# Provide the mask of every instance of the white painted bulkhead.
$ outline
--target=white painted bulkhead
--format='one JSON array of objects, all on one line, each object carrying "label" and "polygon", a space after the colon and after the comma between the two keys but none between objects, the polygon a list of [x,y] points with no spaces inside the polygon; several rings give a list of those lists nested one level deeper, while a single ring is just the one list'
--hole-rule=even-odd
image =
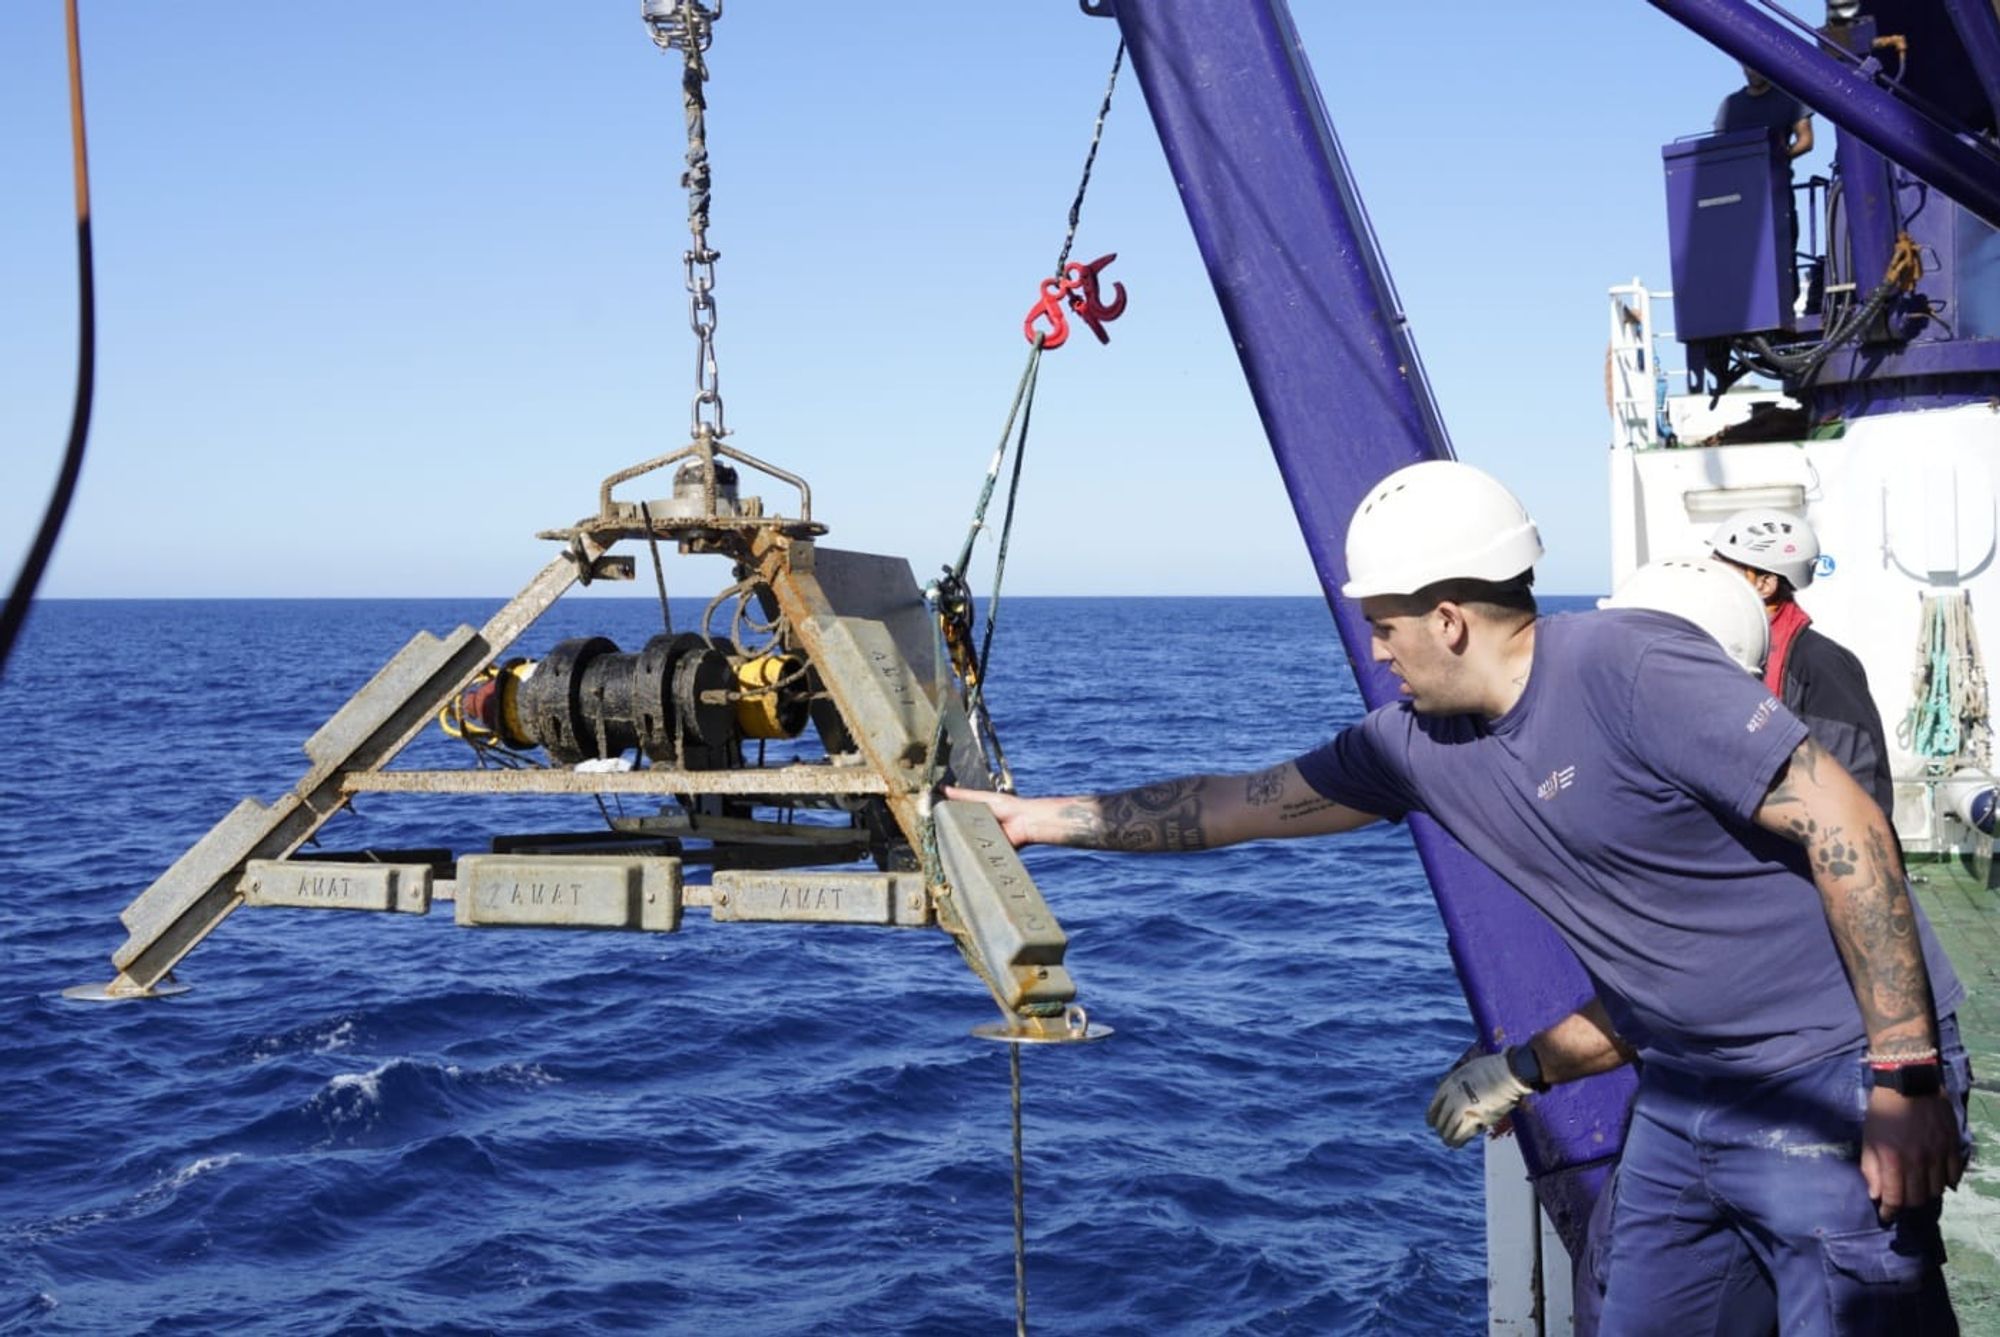
[{"label": "white painted bulkhead", "polygon": [[[1923,658],[1925,596],[1963,595],[1977,646],[2000,648],[2000,568],[1996,567],[1996,474],[2000,474],[2000,400],[1865,416],[1821,432],[1819,439],[1753,444],[1703,445],[1757,411],[1798,408],[1776,388],[1743,383],[1712,403],[1710,395],[1684,393],[1685,371],[1662,360],[1681,351],[1661,319],[1673,296],[1635,281],[1611,289],[1605,388],[1612,429],[1608,474],[1611,588],[1651,559],[1702,553],[1716,525],[1734,510],[1762,506],[1794,511],[1811,522],[1823,549],[1819,576],[1797,598],[1819,629],[1859,657],[1883,722],[1897,789],[1895,823],[1909,851],[1990,853],[1990,843],[1952,811],[1969,778],[1990,787],[1975,771],[1948,775],[1914,748],[1915,675]],[[1982,695],[1985,665],[1974,655],[1968,682]]]},{"label": "white painted bulkhead", "polygon": [[1823,552],[1819,575],[1797,598],[1819,629],[1860,658],[1884,723],[1897,789],[1896,826],[1913,849],[1957,849],[1970,833],[1935,802],[1936,781],[1913,750],[1911,732],[1922,631],[1922,594],[1966,590],[1981,646],[2000,646],[2000,564],[1996,564],[1995,468],[2000,466],[2000,403],[1980,403],[1949,408],[1882,415],[1851,421],[1837,439],[1755,445],[1615,447],[1611,453],[1612,587],[1638,566],[1657,558],[1704,552],[1708,536],[1727,514],[1750,506],[1771,506],[1803,514],[1819,537]]}]

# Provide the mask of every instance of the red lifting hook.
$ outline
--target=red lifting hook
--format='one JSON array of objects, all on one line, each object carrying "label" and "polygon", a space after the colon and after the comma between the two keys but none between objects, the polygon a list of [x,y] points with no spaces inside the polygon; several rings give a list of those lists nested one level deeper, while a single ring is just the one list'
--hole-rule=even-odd
[{"label": "red lifting hook", "polygon": [[[1068,288],[1061,279],[1051,278],[1041,281],[1041,297],[1025,319],[1023,325],[1024,335],[1031,344],[1041,337],[1044,351],[1061,347],[1068,339],[1069,329],[1063,303]],[[1035,327],[1037,320],[1046,318],[1050,329],[1040,337]]]},{"label": "red lifting hook", "polygon": [[[1102,300],[1099,282],[1100,271],[1116,259],[1116,253],[1109,253],[1087,264],[1073,263],[1067,265],[1063,276],[1043,280],[1040,285],[1040,297],[1023,322],[1024,335],[1032,344],[1039,336],[1043,350],[1054,350],[1067,341],[1069,329],[1065,305],[1086,323],[1100,343],[1109,343],[1105,323],[1118,317],[1125,310],[1127,295],[1122,283],[1113,282],[1114,296],[1108,305]],[[1047,331],[1037,331],[1036,323],[1046,319]]]},{"label": "red lifting hook", "polygon": [[1109,253],[1087,264],[1070,263],[1066,269],[1070,306],[1089,327],[1101,344],[1108,344],[1108,334],[1104,328],[1105,322],[1116,319],[1125,310],[1127,295],[1122,283],[1114,281],[1114,298],[1108,305],[1101,300],[1099,285],[1099,272],[1116,258],[1116,253]]}]

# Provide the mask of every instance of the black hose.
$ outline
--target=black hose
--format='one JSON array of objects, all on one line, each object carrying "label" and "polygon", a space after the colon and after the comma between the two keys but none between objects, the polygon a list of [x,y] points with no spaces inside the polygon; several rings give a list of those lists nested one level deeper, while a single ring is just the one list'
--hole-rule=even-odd
[{"label": "black hose", "polygon": [[61,470],[40,527],[0,617],[0,670],[3,674],[63,526],[81,473],[91,414],[94,383],[94,278],[80,53],[76,0],[66,0],[73,159],[76,197],[79,310],[79,347],[76,392],[70,432]]},{"label": "black hose", "polygon": [[1783,353],[1773,348],[1765,335],[1754,336],[1746,342],[1756,356],[1746,358],[1759,372],[1808,382],[1833,353],[1856,338],[1878,318],[1898,289],[1895,282],[1884,282],[1876,287],[1864,302],[1850,311],[1834,330],[1804,354]]}]

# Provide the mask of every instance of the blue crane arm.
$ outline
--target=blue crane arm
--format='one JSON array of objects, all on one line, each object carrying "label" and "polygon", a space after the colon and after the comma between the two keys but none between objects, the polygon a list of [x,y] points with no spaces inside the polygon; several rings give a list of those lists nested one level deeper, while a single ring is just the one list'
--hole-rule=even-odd
[{"label": "blue crane arm", "polygon": [[[1384,262],[1283,0],[1126,0],[1115,12],[1262,421],[1364,698],[1371,707],[1397,699],[1393,679],[1370,661],[1368,628],[1357,607],[1341,597],[1346,521],[1369,487],[1396,467],[1453,454]],[[1535,910],[1431,821],[1413,816],[1410,825],[1450,939],[1452,955],[1481,1037],[1489,1045],[1522,1038],[1593,997],[1592,985],[1574,956]],[[1619,1149],[1634,1079],[1624,1070],[1557,1089],[1515,1117],[1522,1150],[1544,1205],[1574,1255],[1610,1159]]]},{"label": "blue crane arm", "polygon": [[[1800,100],[1846,132],[1919,177],[1994,227],[2000,227],[2000,149],[1973,133],[1979,126],[1951,124],[1948,111],[1941,119],[1928,116],[1831,53],[1826,43],[1809,38],[1744,0],[1648,0],[1654,6]],[[1985,110],[2000,115],[2000,26],[1989,7],[1952,0],[1901,1],[1900,7],[1916,12],[1944,4],[1950,23],[1930,26],[1931,49],[1917,52],[1918,62],[1972,71],[1973,86],[1993,101]]]}]

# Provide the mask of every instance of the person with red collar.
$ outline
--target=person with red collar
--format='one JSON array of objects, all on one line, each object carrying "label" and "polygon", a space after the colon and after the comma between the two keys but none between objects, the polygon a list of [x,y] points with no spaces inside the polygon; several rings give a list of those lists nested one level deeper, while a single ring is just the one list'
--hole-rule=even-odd
[{"label": "person with red collar", "polygon": [[1806,725],[1811,736],[1855,778],[1889,817],[1894,815],[1894,794],[1883,724],[1870,692],[1862,665],[1854,654],[1811,626],[1812,619],[1797,602],[1794,593],[1812,584],[1821,550],[1814,530],[1802,517],[1777,509],[1748,509],[1730,516],[1714,532],[1708,543],[1715,559],[1741,572],[1763,602],[1770,625],[1770,647],[1763,674],[1766,687]]}]

